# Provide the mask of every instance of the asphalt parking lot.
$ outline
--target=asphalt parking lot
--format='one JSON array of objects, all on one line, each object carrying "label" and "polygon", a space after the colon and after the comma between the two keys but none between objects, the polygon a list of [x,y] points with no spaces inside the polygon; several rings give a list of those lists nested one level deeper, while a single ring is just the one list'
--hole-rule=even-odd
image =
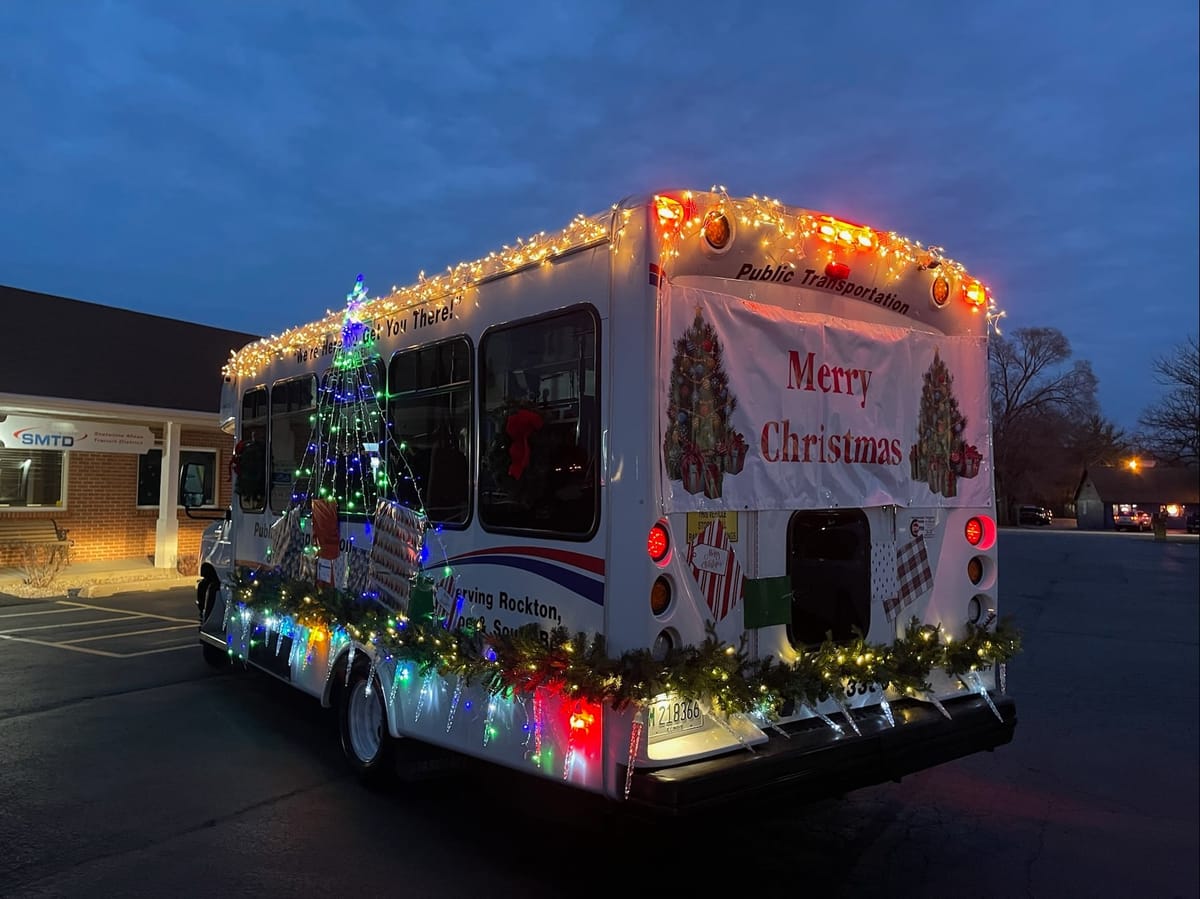
[{"label": "asphalt parking lot", "polygon": [[192,590],[120,595],[98,600],[0,600],[0,896],[8,897],[269,895],[377,892],[448,896],[604,896],[657,883],[651,893],[710,892],[706,885],[731,876],[761,890],[818,892],[822,897],[1180,897],[1200,894],[1200,721],[1200,601],[1200,542],[1193,536],[1157,543],[1150,535],[1025,528],[1000,532],[1001,614],[1012,614],[1023,635],[1023,651],[1009,666],[1008,686],[1017,703],[1018,723],[1013,743],[828,802],[744,810],[736,805],[692,818],[646,822],[542,780],[479,763],[450,769],[428,782],[367,791],[346,771],[330,715],[313,701],[267,675],[234,667],[215,671],[205,664],[194,641]]},{"label": "asphalt parking lot", "polygon": [[112,659],[125,659],[195,648],[195,618],[161,612],[161,603],[150,597],[128,594],[118,605],[97,601],[58,599],[0,606],[0,640],[24,643]]}]

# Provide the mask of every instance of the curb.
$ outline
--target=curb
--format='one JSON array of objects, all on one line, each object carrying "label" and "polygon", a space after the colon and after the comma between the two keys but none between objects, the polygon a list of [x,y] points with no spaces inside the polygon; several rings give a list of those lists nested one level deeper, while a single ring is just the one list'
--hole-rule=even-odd
[{"label": "curb", "polygon": [[173,577],[131,581],[93,584],[78,588],[72,588],[66,592],[80,598],[102,598],[121,593],[140,592],[154,592],[185,587],[194,589],[197,578],[189,577]]}]

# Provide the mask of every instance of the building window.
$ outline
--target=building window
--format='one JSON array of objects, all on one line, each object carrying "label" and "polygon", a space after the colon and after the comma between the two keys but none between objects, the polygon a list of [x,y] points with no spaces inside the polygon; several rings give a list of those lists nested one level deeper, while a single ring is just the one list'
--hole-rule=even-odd
[{"label": "building window", "polygon": [[[217,505],[216,489],[217,483],[217,449],[181,449],[179,456],[180,470],[191,463],[200,467],[200,477],[180,483],[189,507],[204,506],[212,507]],[[138,469],[137,502],[138,507],[158,507],[161,481],[162,449],[153,449],[139,457]]]},{"label": "building window", "polygon": [[0,507],[62,507],[65,494],[66,454],[60,451],[49,450],[0,449]]},{"label": "building window", "polygon": [[389,466],[398,500],[413,509],[423,509],[432,521],[450,525],[465,525],[469,517],[471,484],[472,408],[471,346],[467,338],[457,338],[395,355],[390,363],[388,419],[392,436],[389,452]]},{"label": "building window", "polygon": [[481,343],[482,427],[479,496],[480,520],[487,529],[507,531],[533,531],[570,539],[588,539],[595,531],[599,519],[598,323],[594,310],[586,308],[503,326],[487,332]]}]

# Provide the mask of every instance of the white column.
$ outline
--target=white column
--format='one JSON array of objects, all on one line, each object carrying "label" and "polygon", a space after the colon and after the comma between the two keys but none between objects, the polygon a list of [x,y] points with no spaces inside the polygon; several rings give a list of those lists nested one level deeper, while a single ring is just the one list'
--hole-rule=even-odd
[{"label": "white column", "polygon": [[174,569],[177,563],[178,549],[178,520],[177,516],[180,466],[179,458],[181,427],[178,422],[168,421],[163,426],[162,461],[160,480],[159,513],[157,521],[154,560],[156,568]]}]

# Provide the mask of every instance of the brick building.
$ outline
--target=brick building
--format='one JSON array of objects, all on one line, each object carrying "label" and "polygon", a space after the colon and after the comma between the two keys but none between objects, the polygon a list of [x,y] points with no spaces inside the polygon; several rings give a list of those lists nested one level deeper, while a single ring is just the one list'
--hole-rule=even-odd
[{"label": "brick building", "polygon": [[232,500],[229,466],[233,438],[220,429],[218,419],[222,366],[235,351],[258,336],[1,286],[0,309],[8,338],[0,358],[0,568],[18,565],[27,546],[12,541],[47,519],[68,536],[71,562],[151,557],[157,567],[174,568],[179,556],[195,553],[206,521],[189,518],[176,501],[181,464],[200,462],[204,477],[186,486],[205,507],[224,510]]}]

